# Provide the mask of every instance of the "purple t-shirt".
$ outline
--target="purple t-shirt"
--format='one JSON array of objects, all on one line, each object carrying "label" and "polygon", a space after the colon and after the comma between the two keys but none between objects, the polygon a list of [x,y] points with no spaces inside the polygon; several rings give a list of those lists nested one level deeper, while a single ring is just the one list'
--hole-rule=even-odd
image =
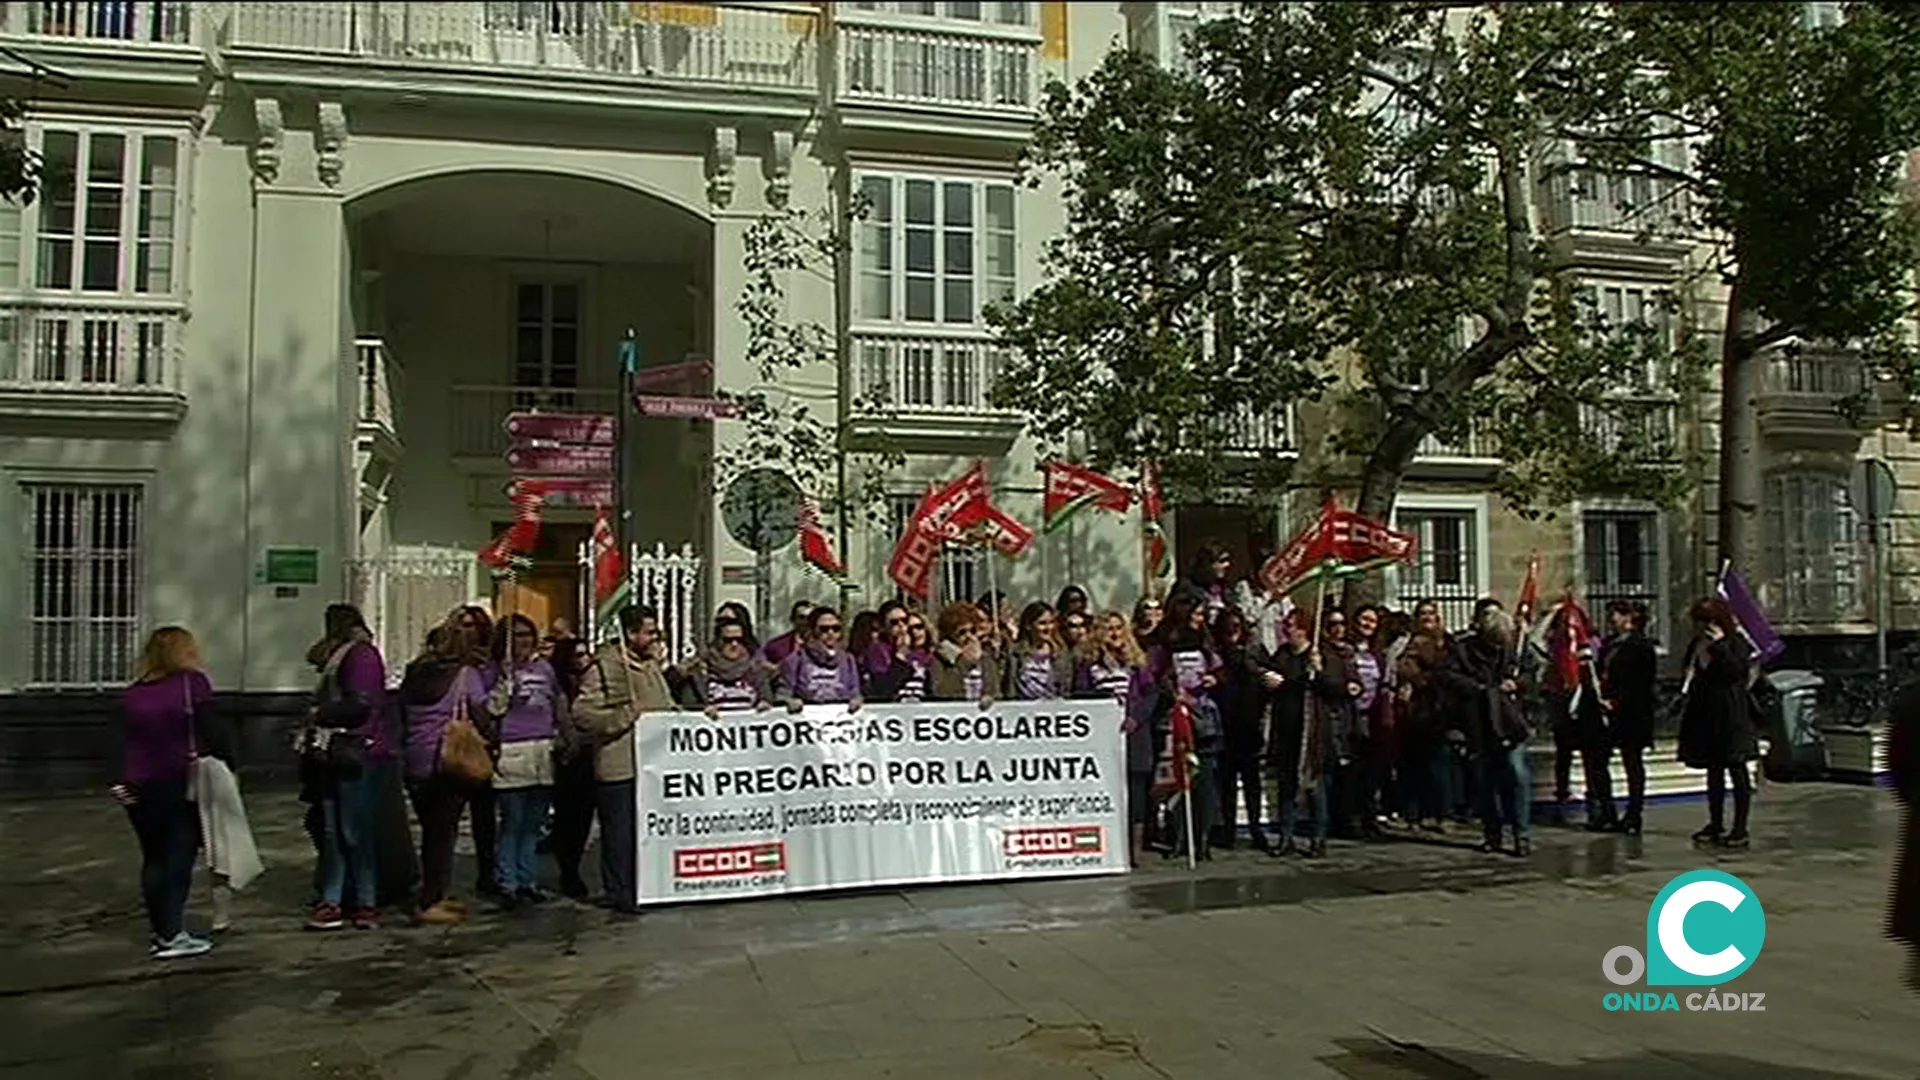
[{"label": "purple t-shirt", "polygon": [[851,654],[844,651],[836,652],[831,664],[818,663],[806,648],[791,652],[782,666],[782,685],[806,704],[848,703],[860,695],[860,681],[857,666]]},{"label": "purple t-shirt", "polygon": [[121,777],[126,784],[187,781],[194,752],[193,716],[207,706],[213,693],[210,681],[202,672],[178,672],[156,680],[134,684],[124,692],[125,749]]},{"label": "purple t-shirt", "polygon": [[383,659],[377,647],[368,642],[360,642],[348,650],[335,674],[341,693],[359,695],[369,705],[368,720],[365,730],[367,756],[369,760],[385,760],[393,756],[393,732],[394,718],[390,715],[386,698],[386,674]]},{"label": "purple t-shirt", "polygon": [[1020,700],[1045,700],[1061,697],[1065,688],[1058,686],[1055,676],[1054,659],[1052,653],[1026,652],[1019,655],[1019,666],[1015,678],[1015,687]]},{"label": "purple t-shirt", "polygon": [[[500,719],[500,740],[503,744],[536,741],[555,737],[555,706],[560,691],[554,670],[545,659],[536,659],[514,670],[515,685],[509,699],[508,712]],[[488,672],[487,684],[490,691],[504,675],[497,667]]]}]

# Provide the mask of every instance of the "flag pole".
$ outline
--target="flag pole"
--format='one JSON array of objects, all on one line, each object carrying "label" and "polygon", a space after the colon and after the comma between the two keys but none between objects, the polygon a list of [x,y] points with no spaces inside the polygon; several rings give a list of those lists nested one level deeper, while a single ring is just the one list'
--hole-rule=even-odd
[{"label": "flag pole", "polygon": [[[1323,626],[1325,615],[1325,602],[1330,576],[1330,569],[1324,562],[1319,570],[1315,606],[1312,612],[1312,633],[1309,654],[1313,670],[1320,667]],[[1304,718],[1301,740],[1301,750],[1296,779],[1298,790],[1296,798],[1304,810],[1310,805],[1310,796],[1306,781],[1309,765],[1310,736],[1318,720],[1311,715],[1313,709],[1308,709]],[[1305,701],[1312,704],[1312,687],[1308,686]],[[1283,843],[1292,837],[1282,837]]]},{"label": "flag pole", "polygon": [[[1197,845],[1195,812],[1193,802],[1195,791],[1194,772],[1196,765],[1191,761],[1183,760],[1181,764],[1188,781],[1181,796],[1185,821],[1186,853],[1187,868],[1190,872],[1196,869],[1196,855]],[[1196,760],[1198,755],[1196,749],[1191,756]],[[1191,715],[1189,721],[1189,730],[1192,730]],[[1191,744],[1187,750],[1192,750]]]}]

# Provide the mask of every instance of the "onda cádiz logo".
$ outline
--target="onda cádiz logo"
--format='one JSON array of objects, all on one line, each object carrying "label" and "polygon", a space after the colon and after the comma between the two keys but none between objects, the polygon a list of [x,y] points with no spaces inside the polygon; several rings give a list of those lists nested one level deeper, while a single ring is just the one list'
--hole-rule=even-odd
[{"label": "onda c\u00e1diz logo", "polygon": [[1648,909],[1645,953],[1625,944],[1607,951],[1601,967],[1605,978],[1618,987],[1632,987],[1644,977],[1647,987],[1694,987],[1706,989],[1683,994],[1650,990],[1606,993],[1602,1004],[1607,1011],[1765,1011],[1765,993],[1723,991],[1719,987],[1746,972],[1757,959],[1766,937],[1766,921],[1762,906],[1753,890],[1737,877],[1718,870],[1704,869],[1681,874],[1667,882]]}]

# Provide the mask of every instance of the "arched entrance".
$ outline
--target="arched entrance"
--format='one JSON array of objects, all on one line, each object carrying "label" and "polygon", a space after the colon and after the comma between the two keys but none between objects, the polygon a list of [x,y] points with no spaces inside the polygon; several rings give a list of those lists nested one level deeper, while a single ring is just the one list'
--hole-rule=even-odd
[{"label": "arched entrance", "polygon": [[[711,228],[704,219],[665,200],[603,179],[548,172],[482,169],[427,176],[367,192],[348,205],[347,222],[353,269],[351,306],[360,365],[359,460],[361,475],[360,565],[395,561],[418,567],[421,550],[443,553],[435,564],[453,570],[445,551],[477,551],[510,520],[507,415],[530,410],[612,414],[618,397],[620,346],[631,328],[644,367],[708,358],[712,333]],[[635,540],[678,547],[706,535],[710,433],[688,423],[664,421],[635,425],[629,434],[629,487],[636,503]],[[462,586],[470,598],[578,625],[576,549],[590,529],[593,510],[582,505],[547,507],[532,563],[509,588],[488,580],[476,564]],[[425,627],[396,614],[382,636],[410,650]],[[366,596],[371,613],[402,606],[392,597]],[[391,577],[369,571],[364,582]]]}]

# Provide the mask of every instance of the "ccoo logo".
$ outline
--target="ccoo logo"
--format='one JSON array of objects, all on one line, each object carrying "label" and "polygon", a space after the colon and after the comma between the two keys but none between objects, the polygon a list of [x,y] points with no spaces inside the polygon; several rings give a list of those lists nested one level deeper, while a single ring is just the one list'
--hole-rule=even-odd
[{"label": "ccoo logo", "polygon": [[1603,975],[1615,985],[1631,986],[1644,976],[1647,986],[1701,986],[1726,982],[1745,972],[1758,957],[1767,934],[1764,910],[1754,891],[1737,877],[1718,870],[1704,869],[1681,874],[1666,884],[1648,909],[1645,954],[1625,944],[1608,951],[1603,961]]}]

